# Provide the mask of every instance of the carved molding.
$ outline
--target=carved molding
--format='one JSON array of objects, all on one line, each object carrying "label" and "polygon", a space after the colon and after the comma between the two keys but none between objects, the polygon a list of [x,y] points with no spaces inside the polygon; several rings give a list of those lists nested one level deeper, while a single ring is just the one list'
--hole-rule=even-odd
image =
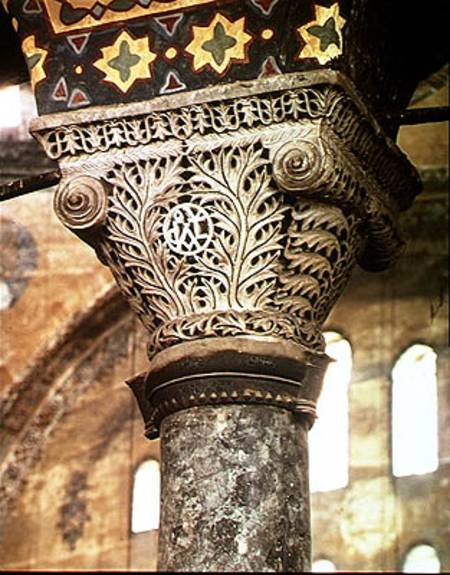
[{"label": "carved molding", "polygon": [[286,340],[269,338],[225,337],[208,340],[197,340],[189,343],[168,348],[157,356],[149,373],[143,373],[127,382],[135,395],[146,423],[146,436],[151,439],[158,437],[160,424],[165,417],[179,410],[198,406],[237,403],[269,406],[286,409],[305,418],[310,427],[316,419],[316,402],[321,389],[323,372],[330,359],[323,353],[309,352],[297,345]]}]

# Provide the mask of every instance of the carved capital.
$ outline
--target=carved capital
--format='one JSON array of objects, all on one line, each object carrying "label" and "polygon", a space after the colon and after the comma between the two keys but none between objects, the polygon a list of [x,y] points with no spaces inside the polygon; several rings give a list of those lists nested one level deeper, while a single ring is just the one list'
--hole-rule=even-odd
[{"label": "carved capital", "polygon": [[[76,175],[62,185],[56,199],[57,214],[73,230],[102,228],[95,245],[101,257],[110,267],[128,301],[150,332],[149,348],[150,376],[134,386],[135,392],[143,387],[151,408],[146,417],[153,437],[164,414],[193,405],[229,401],[261,402],[281,406],[313,416],[318,377],[325,367],[321,326],[344,287],[356,261],[369,269],[383,269],[392,263],[402,246],[394,225],[399,211],[407,207],[418,190],[418,178],[407,160],[384,135],[342,76],[321,74],[254,83],[228,91],[206,90],[121,108],[118,118],[105,111],[70,114],[66,125],[54,127],[40,120],[34,132],[51,157],[59,160],[63,172]],[[269,373],[261,367],[269,356],[275,357],[277,345],[289,345],[303,356],[296,361],[296,369],[284,368],[289,354]],[[171,357],[169,364],[174,366],[179,347],[195,359],[195,365],[183,366],[182,380],[168,368],[160,369],[161,357]],[[240,372],[239,361],[245,341],[253,341],[253,356],[261,359],[254,373],[261,377],[258,386],[248,365]],[[217,352],[212,362],[213,348],[219,342],[231,351],[227,357]],[[210,361],[202,359],[206,348]]]},{"label": "carved capital", "polygon": [[108,197],[105,183],[93,176],[76,174],[63,178],[54,197],[54,208],[57,215],[64,225],[95,249],[100,260],[104,263],[101,251],[98,249],[102,226],[107,217],[107,205]]},{"label": "carved capital", "polygon": [[315,129],[313,135],[309,134],[304,137],[285,144],[276,150],[273,159],[273,176],[279,188],[287,192],[311,194],[323,188],[330,180],[336,167],[331,150],[327,148],[326,142]]},{"label": "carved capital", "polygon": [[73,230],[91,230],[100,227],[106,219],[107,213],[107,197],[105,187],[99,180],[91,176],[78,175],[66,179],[61,183],[54,199],[54,208],[56,213],[64,225]]}]

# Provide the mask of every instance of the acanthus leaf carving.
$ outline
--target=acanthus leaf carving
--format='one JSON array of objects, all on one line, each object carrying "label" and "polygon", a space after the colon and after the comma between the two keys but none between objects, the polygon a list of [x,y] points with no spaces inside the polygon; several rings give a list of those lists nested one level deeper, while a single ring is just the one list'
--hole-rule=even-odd
[{"label": "acanthus leaf carving", "polygon": [[171,346],[203,338],[242,336],[288,340],[319,352],[324,346],[319,329],[342,290],[356,261],[372,256],[382,265],[389,265],[399,249],[394,220],[412,196],[416,180],[407,163],[346,89],[338,85],[316,84],[268,92],[249,93],[216,101],[187,102],[160,109],[133,108],[133,113],[49,129],[42,128],[37,135],[53,158],[58,158],[67,173],[79,173],[84,167],[90,175],[99,169],[109,189],[106,215],[102,222],[98,250],[111,267],[123,291],[151,334],[149,353],[150,357]]}]

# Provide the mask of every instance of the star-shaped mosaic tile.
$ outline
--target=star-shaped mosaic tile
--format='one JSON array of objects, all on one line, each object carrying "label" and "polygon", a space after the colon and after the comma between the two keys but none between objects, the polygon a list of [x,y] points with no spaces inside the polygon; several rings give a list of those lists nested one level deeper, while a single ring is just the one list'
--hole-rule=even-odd
[{"label": "star-shaped mosaic tile", "polygon": [[247,62],[247,48],[253,37],[245,31],[245,16],[233,22],[218,12],[208,26],[193,26],[193,41],[186,47],[186,51],[193,56],[193,68],[196,73],[207,67],[209,67],[216,72],[220,74],[224,73],[232,62]]},{"label": "star-shaped mosaic tile", "polygon": [[112,45],[102,48],[102,57],[95,62],[94,66],[100,70],[105,74],[104,81],[114,84],[120,90],[125,94],[129,91],[136,81],[150,79],[152,75],[150,64],[156,59],[156,54],[151,51],[148,37],[136,39],[124,29],[120,34]]},{"label": "star-shaped mosaic tile", "polygon": [[311,58],[316,58],[319,62],[322,65],[339,56],[343,53],[343,42],[342,31],[345,25],[346,21],[340,14],[339,4],[337,2],[328,8],[320,5],[315,5],[315,20],[309,22],[298,29],[298,33],[305,44],[298,55],[298,59]]}]

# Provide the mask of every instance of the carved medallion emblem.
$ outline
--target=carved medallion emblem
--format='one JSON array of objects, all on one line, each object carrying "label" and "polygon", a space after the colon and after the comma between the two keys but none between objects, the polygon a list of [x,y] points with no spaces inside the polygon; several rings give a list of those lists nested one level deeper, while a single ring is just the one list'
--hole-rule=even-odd
[{"label": "carved medallion emblem", "polygon": [[213,228],[211,219],[207,211],[203,208],[194,204],[181,204],[173,209],[170,215],[166,219],[163,228],[164,236],[171,249],[181,255],[194,255],[206,249],[211,241]]}]

